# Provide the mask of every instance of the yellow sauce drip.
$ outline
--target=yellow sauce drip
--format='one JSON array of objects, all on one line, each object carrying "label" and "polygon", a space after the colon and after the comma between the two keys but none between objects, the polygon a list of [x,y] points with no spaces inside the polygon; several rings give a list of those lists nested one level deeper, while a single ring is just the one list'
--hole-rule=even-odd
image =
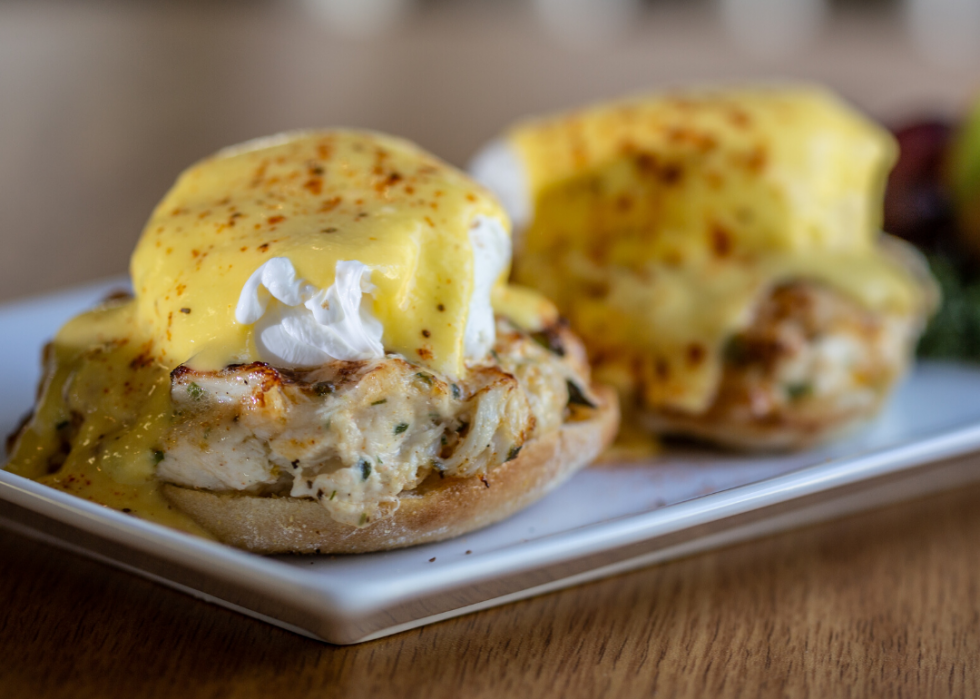
[{"label": "yellow sauce drip", "polygon": [[155,473],[164,434],[171,422],[170,379],[168,370],[153,359],[152,342],[141,343],[130,335],[134,325],[135,303],[111,303],[75,318],[63,327],[46,352],[46,377],[34,416],[21,435],[6,470],[97,503],[188,532],[204,536],[209,535],[186,516],[171,507],[161,493]]},{"label": "yellow sauce drip", "polygon": [[884,183],[897,154],[892,137],[823,91],[806,89],[758,89],[680,94],[640,98],[519,124],[507,137],[525,167],[535,211],[515,263],[515,279],[551,297],[589,346],[598,379],[616,384],[630,401],[638,400],[650,407],[700,412],[709,406],[721,377],[723,344],[751,321],[754,306],[776,283],[804,277],[827,283],[874,310],[908,313],[923,312],[922,287],[904,267],[880,251],[879,241]]}]

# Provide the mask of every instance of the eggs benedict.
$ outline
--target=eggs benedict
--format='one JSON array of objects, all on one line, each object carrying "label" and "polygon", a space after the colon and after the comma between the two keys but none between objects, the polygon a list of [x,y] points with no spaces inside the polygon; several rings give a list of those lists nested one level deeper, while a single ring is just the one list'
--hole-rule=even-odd
[{"label": "eggs benedict", "polygon": [[594,458],[615,433],[618,409],[609,391],[591,383],[582,343],[562,325],[552,304],[532,290],[507,285],[511,247],[508,218],[494,198],[469,178],[404,140],[359,130],[290,133],[224,150],[186,170],[155,209],[132,256],[133,297],[113,298],[64,326],[45,352],[45,373],[34,414],[16,437],[8,470],[116,509],[259,552],[357,552],[405,546],[446,538],[496,521],[535,500]]},{"label": "eggs benedict", "polygon": [[908,247],[880,233],[884,181],[897,156],[892,136],[822,89],[776,87],[682,91],[634,98],[519,123],[479,153],[470,167],[475,178],[497,192],[518,227],[514,280],[532,286],[554,300],[586,343],[598,379],[616,386],[629,420],[657,433],[688,435],[743,449],[795,449],[830,439],[873,415],[904,370],[937,296],[926,268]]}]

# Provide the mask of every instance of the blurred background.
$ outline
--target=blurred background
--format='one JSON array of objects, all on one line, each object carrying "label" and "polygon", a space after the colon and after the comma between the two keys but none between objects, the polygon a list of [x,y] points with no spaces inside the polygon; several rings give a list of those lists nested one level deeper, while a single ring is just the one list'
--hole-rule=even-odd
[{"label": "blurred background", "polygon": [[9,300],[126,271],[129,254],[150,211],[182,168],[220,147],[260,135],[301,127],[343,125],[380,129],[407,137],[460,166],[479,146],[514,118],[637,91],[681,84],[797,79],[826,83],[888,125],[923,119],[956,120],[980,86],[980,0],[127,0],[0,1],[0,267],[0,300]]}]

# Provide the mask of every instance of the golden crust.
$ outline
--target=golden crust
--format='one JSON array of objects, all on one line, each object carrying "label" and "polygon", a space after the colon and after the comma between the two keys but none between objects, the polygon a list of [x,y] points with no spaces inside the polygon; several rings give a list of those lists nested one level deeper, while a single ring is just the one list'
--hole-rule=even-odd
[{"label": "golden crust", "polygon": [[588,419],[564,424],[560,429],[526,443],[518,457],[492,470],[485,481],[478,477],[462,479],[431,476],[416,489],[401,494],[399,507],[391,516],[359,529],[335,522],[324,507],[310,499],[248,495],[192,489],[166,484],[163,492],[172,503],[223,542],[258,553],[356,553],[393,549],[451,538],[496,522],[535,502],[594,459],[612,441],[618,427],[619,413],[614,391],[604,386],[592,387],[600,405]]}]

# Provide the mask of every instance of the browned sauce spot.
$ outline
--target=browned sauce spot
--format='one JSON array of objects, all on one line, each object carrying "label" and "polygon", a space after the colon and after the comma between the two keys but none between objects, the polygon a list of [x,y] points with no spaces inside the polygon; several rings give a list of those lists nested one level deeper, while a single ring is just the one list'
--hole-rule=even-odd
[{"label": "browned sauce spot", "polygon": [[341,202],[342,200],[340,196],[336,196],[331,198],[324,201],[321,205],[319,209],[319,213],[326,213],[331,211],[337,207]]},{"label": "browned sauce spot", "polygon": [[749,154],[746,161],[746,165],[749,170],[754,173],[760,173],[766,166],[768,158],[765,148],[758,146]]},{"label": "browned sauce spot", "polygon": [[750,124],[751,120],[747,113],[740,109],[734,107],[729,110],[728,115],[729,120],[735,127],[743,129],[747,128]]},{"label": "browned sauce spot", "polygon": [[705,349],[702,345],[695,343],[691,343],[687,348],[686,354],[688,363],[692,366],[698,366],[703,362],[706,353]]},{"label": "browned sauce spot", "polygon": [[724,258],[730,256],[732,249],[732,245],[731,234],[720,225],[716,224],[711,228],[711,246],[714,253],[717,257]]},{"label": "browned sauce spot", "polygon": [[671,163],[664,166],[661,171],[660,176],[661,180],[667,185],[671,185],[675,184],[681,180],[683,174],[683,170],[678,164]]}]

